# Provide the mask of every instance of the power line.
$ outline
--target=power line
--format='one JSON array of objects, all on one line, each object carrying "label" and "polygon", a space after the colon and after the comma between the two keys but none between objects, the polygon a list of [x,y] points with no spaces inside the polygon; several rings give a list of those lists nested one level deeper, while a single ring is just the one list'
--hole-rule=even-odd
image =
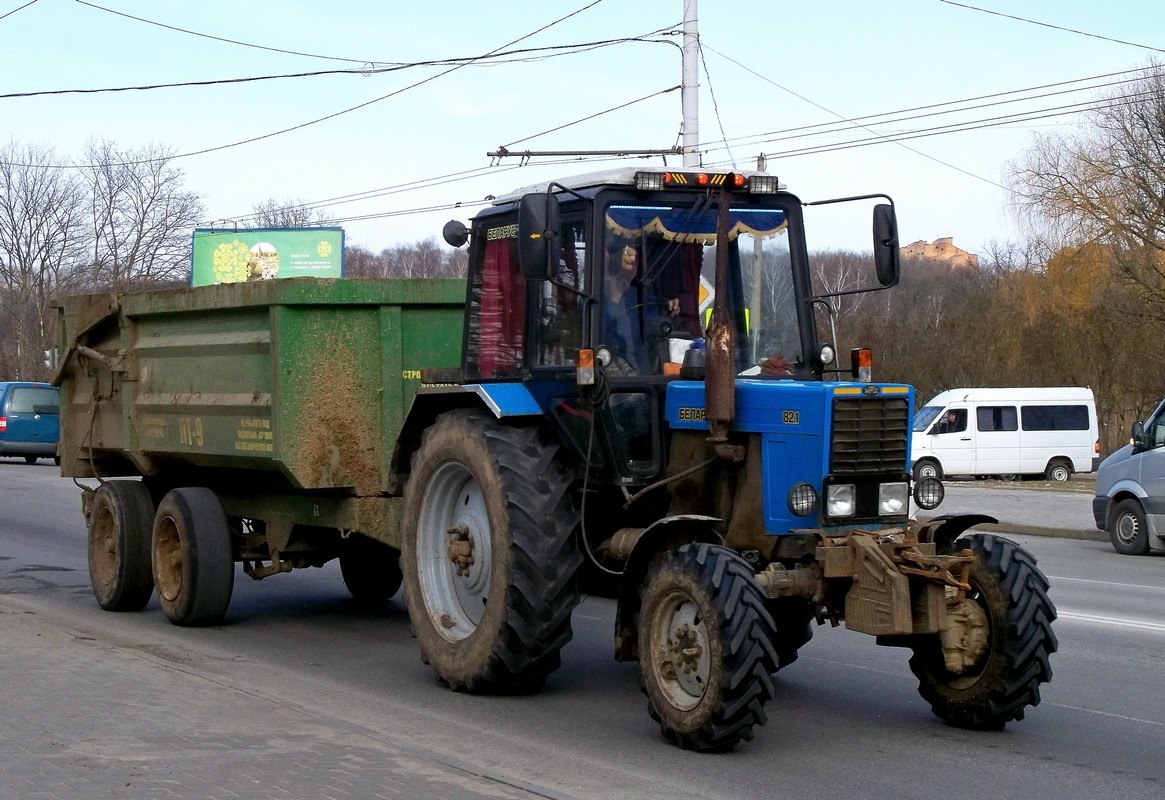
[{"label": "power line", "polygon": [[75,0],[80,4],[107,13],[180,33],[244,47],[285,54],[325,60],[362,64],[375,63],[367,60],[307,53],[249,43],[194,31],[158,22],[108,8],[83,0]]},{"label": "power line", "polygon": [[36,0],[28,0],[30,1],[0,16],[0,21],[32,5],[38,1]]},{"label": "power line", "polygon": [[1148,50],[1165,53],[1164,49],[1113,38],[1039,21],[982,8],[950,0],[940,0],[940,2],[966,9],[1021,22],[1087,37]]}]

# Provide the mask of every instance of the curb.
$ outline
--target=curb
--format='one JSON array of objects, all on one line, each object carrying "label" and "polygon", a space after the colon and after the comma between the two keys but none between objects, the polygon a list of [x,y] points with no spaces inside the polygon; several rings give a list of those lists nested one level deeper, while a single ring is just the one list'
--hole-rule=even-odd
[{"label": "curb", "polygon": [[[995,524],[986,523],[974,526],[974,530],[981,530],[995,533],[1025,535],[1102,542],[1110,542],[1110,537],[1107,532],[1097,529],[1057,528],[1005,522]],[[923,525],[932,518],[919,518],[918,522]]]}]

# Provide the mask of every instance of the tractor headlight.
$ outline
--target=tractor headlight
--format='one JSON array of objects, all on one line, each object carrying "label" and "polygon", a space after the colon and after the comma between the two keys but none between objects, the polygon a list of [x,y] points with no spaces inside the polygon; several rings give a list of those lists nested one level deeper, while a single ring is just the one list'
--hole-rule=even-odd
[{"label": "tractor headlight", "polygon": [[809,515],[818,505],[818,494],[815,488],[807,483],[798,483],[791,488],[788,495],[788,504],[790,509],[795,515],[803,517]]},{"label": "tractor headlight", "polygon": [[855,515],[856,503],[856,493],[854,484],[836,484],[828,487],[826,499],[826,515],[830,517],[848,517]]},{"label": "tractor headlight", "polygon": [[945,497],[945,489],[941,481],[933,477],[927,477],[916,482],[914,488],[914,499],[919,508],[929,510],[938,506]]},{"label": "tractor headlight", "polygon": [[907,482],[896,482],[894,483],[884,483],[879,485],[879,516],[886,516],[900,515],[907,512],[907,504],[909,496],[908,486]]}]

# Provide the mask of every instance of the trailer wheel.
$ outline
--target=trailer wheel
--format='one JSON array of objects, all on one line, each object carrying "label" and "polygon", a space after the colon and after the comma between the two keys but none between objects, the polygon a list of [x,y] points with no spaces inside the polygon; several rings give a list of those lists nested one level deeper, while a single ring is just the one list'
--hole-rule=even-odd
[{"label": "trailer wheel", "polygon": [[369,606],[381,606],[396,594],[402,583],[399,551],[385,544],[361,535],[354,535],[344,541],[339,558],[340,569],[345,585],[358,604]]},{"label": "trailer wheel", "polygon": [[187,487],[170,490],[159,504],[153,527],[152,556],[154,579],[163,611],[174,624],[190,627],[218,624],[225,615],[233,591],[234,563],[227,517],[213,490],[200,487]]},{"label": "trailer wheel", "polygon": [[1045,475],[1046,480],[1056,482],[1067,482],[1071,477],[1072,472],[1071,465],[1063,459],[1054,459],[1046,466]]},{"label": "trailer wheel", "polygon": [[645,579],[639,629],[642,690],[647,694],[649,714],[658,722],[665,738],[682,748],[701,751],[723,751],[753,737],[753,728],[766,722],[764,704],[773,697],[772,675],[779,667],[773,644],[773,623],[765,608],[765,598],[754,578],[751,566],[731,549],[700,542],[666,552],[654,560]]},{"label": "trailer wheel", "polygon": [[580,600],[574,576],[583,559],[573,536],[578,517],[568,496],[569,481],[557,460],[557,446],[545,442],[535,428],[502,425],[489,412],[455,411],[444,414],[425,432],[406,486],[402,546],[406,603],[423,658],[449,687],[458,691],[502,693],[536,690],[560,664],[560,650],[572,637],[570,614]]},{"label": "trailer wheel", "polygon": [[1123,555],[1145,555],[1149,550],[1149,537],[1144,512],[1139,502],[1133,499],[1125,499],[1115,505],[1110,516],[1110,540],[1115,551]]},{"label": "trailer wheel", "polygon": [[88,519],[88,563],[92,589],[100,607],[108,611],[140,611],[148,602],[154,589],[151,568],[150,543],[154,510],[152,498],[144,485],[137,481],[106,481],[96,490]]},{"label": "trailer wheel", "polygon": [[1009,540],[987,534],[975,534],[956,540],[954,549],[971,548],[976,558],[969,579],[972,589],[967,595],[973,613],[980,614],[986,623],[986,637],[980,654],[962,674],[948,672],[938,635],[929,636],[915,645],[909,667],[919,680],[919,691],[936,715],[955,726],[977,729],[998,729],[1011,720],[1022,720],[1026,707],[1040,703],[1039,685],[1052,679],[1050,657],[1059,644],[1051,626],[1057,611],[1047,595],[1048,582],[1031,554]]}]

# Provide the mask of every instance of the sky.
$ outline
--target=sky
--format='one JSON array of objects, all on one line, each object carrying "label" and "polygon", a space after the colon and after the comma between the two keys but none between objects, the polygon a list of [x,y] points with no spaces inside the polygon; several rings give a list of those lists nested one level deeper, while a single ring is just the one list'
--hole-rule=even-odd
[{"label": "sky", "polygon": [[[125,152],[160,144],[206,207],[205,226],[231,226],[269,200],[309,203],[345,229],[346,243],[377,251],[436,237],[448,219],[467,221],[486,200],[530,183],[621,166],[681,166],[682,158],[624,159],[550,156],[490,158],[492,151],[664,150],[680,144],[683,0],[329,0],[93,0],[0,0],[0,138],[0,147],[33,144],[51,147],[58,165],[77,164],[89,143],[106,139]],[[1104,13],[1085,0],[802,0],[697,0],[700,44],[698,127],[702,166],[707,169],[754,169],[762,152],[770,172],[804,201],[883,192],[895,201],[902,244],[945,237],[974,254],[1023,237],[1005,174],[1040,135],[1077,136],[1085,119],[1080,110],[1165,52],[1165,9],[1158,0],[1110,0]],[[810,249],[869,249],[869,223],[810,229]],[[202,82],[213,84],[81,94],[72,91]],[[269,80],[225,82],[274,75],[300,75]]]}]

